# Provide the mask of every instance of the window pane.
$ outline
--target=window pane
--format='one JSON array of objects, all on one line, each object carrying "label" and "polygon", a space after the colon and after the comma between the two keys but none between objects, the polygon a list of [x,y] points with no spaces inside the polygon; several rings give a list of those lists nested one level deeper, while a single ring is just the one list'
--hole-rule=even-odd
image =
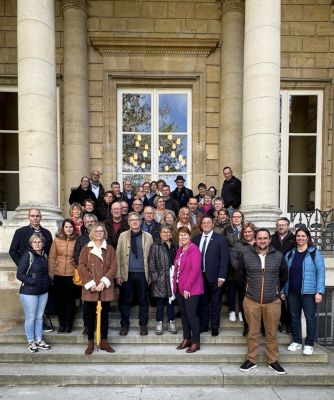
[{"label": "window pane", "polygon": [[17,92],[0,92],[0,130],[18,130],[18,97]]},{"label": "window pane", "polygon": [[187,132],[187,94],[159,94],[159,132],[163,133],[174,132]]},{"label": "window pane", "polygon": [[[176,185],[175,181],[177,174],[159,174],[158,179],[163,179],[170,187],[172,192],[176,187]],[[187,175],[183,174],[183,178],[185,179],[184,185],[187,187],[191,187],[191,185],[188,181],[188,179]]]},{"label": "window pane", "polygon": [[289,173],[316,173],[316,137],[314,136],[306,137],[308,136],[289,136]]},{"label": "window pane", "polygon": [[127,134],[123,134],[123,172],[151,172],[151,135],[143,135],[139,134],[135,135]]},{"label": "window pane", "polygon": [[18,133],[8,133],[0,132],[0,171],[19,171],[18,148]]},{"label": "window pane", "polygon": [[142,185],[145,182],[151,182],[151,175],[149,174],[145,175],[141,174],[124,174],[123,177],[123,182],[126,180],[130,180],[133,184],[134,188],[135,187]]},{"label": "window pane", "polygon": [[178,173],[187,171],[187,136],[183,135],[174,135],[171,134],[167,135],[159,135],[159,172],[173,172]]},{"label": "window pane", "polygon": [[0,202],[7,202],[7,210],[14,211],[18,207],[19,203],[19,174],[12,174],[0,173]]},{"label": "window pane", "polygon": [[151,132],[151,94],[146,94],[126,93],[123,94],[122,107],[122,128],[123,132]]},{"label": "window pane", "polygon": [[317,96],[299,96],[289,96],[289,133],[316,133],[317,129]]},{"label": "window pane", "polygon": [[288,181],[288,212],[294,211],[303,210],[313,210],[315,206],[315,176],[289,176]]}]

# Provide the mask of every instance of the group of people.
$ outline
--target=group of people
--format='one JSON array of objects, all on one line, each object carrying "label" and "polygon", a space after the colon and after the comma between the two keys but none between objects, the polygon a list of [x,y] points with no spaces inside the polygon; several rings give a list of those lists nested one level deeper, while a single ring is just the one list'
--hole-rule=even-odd
[{"label": "group of people", "polygon": [[9,252],[18,267],[17,277],[21,281],[20,298],[25,314],[25,329],[29,350],[33,352],[51,347],[42,339],[42,321],[49,290],[52,284],[55,292],[59,319],[58,333],[70,333],[73,326],[77,288],[72,281],[76,267],[82,282],[83,318],[88,341],[85,355],[93,352],[97,302],[101,300],[101,349],[111,353],[115,351],[108,342],[108,329],[110,302],[115,299],[115,286],[119,288],[118,304],[121,317],[119,334],[125,336],[129,333],[131,305],[135,299],[139,306],[139,335],[148,335],[149,295],[156,299],[156,320],[155,333],[160,336],[164,330],[165,306],[167,313],[167,329],[172,334],[177,333],[174,304],[178,304],[182,322],[183,340],[176,348],[191,353],[200,350],[200,334],[211,330],[212,337],[219,335],[222,301],[222,290],[226,286],[230,322],[243,321],[248,350],[246,360],[239,370],[246,371],[255,368],[261,324],[264,328],[266,353],[270,368],[280,375],[286,373],[279,362],[277,331],[281,317],[281,330],[291,330],[293,339],[287,350],[294,351],[302,349],[301,323],[301,309],[306,316],[307,330],[303,354],[311,355],[316,337],[316,306],[322,299],[325,289],[325,265],[319,250],[313,246],[310,232],[304,227],[299,228],[294,235],[289,229],[289,220],[284,217],[277,219],[277,231],[272,235],[266,228],[257,228],[252,222],[246,222],[239,208],[241,201],[241,181],[234,176],[230,166],[223,169],[225,178],[220,197],[200,182],[197,195],[184,186],[185,179],[180,175],[175,178],[176,188],[172,193],[165,181],[147,182],[133,190],[131,181],[124,181],[122,193],[119,182],[112,182],[110,191],[105,191],[101,183],[99,171],[93,171],[90,177],[83,177],[79,187],[72,190],[70,197],[70,217],[64,220],[60,231],[53,241],[50,232],[40,226],[41,214],[37,208],[29,210],[29,226],[16,230]]}]

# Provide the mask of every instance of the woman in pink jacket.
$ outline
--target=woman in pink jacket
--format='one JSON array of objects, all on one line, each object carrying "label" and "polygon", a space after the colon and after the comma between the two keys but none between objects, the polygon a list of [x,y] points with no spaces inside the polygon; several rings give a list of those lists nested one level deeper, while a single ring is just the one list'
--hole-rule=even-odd
[{"label": "woman in pink jacket", "polygon": [[201,253],[199,249],[195,244],[191,242],[189,229],[186,227],[180,227],[178,231],[179,244],[180,246],[177,252],[175,260],[175,269],[173,287],[180,309],[183,331],[183,341],[176,349],[181,350],[187,348],[186,353],[194,353],[200,349],[200,323],[197,313],[200,297],[203,293],[203,281],[201,267]]}]

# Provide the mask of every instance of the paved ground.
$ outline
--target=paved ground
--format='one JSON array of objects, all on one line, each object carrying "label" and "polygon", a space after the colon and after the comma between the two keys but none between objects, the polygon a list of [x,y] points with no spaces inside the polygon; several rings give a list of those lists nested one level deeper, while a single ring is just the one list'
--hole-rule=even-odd
[{"label": "paved ground", "polygon": [[312,400],[316,399],[323,400],[333,400],[334,396],[334,392],[333,387],[286,387],[282,386],[266,387],[241,387],[212,388],[194,387],[184,388],[172,387],[168,388],[164,387],[103,387],[36,387],[26,387],[12,388],[6,387],[0,388],[0,396],[1,400],[61,400],[65,399],[78,400],[86,400],[111,398],[119,400],[220,400],[226,398],[234,398],[238,400]]}]

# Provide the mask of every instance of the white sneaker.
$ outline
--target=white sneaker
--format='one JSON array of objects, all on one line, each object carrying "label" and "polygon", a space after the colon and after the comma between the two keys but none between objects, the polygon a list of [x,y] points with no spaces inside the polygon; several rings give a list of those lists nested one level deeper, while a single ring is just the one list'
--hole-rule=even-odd
[{"label": "white sneaker", "polygon": [[313,346],[311,346],[305,345],[304,347],[303,354],[306,355],[312,355],[313,353]]},{"label": "white sneaker", "polygon": [[233,310],[232,312],[229,312],[229,321],[234,322],[236,321],[236,314]]},{"label": "white sneaker", "polygon": [[239,321],[242,322],[243,322],[243,319],[242,312],[239,312],[238,315]]},{"label": "white sneaker", "polygon": [[157,320],[156,325],[155,331],[156,335],[162,335],[163,331],[163,326],[162,321],[158,321]]},{"label": "white sneaker", "polygon": [[288,348],[288,351],[294,352],[295,351],[300,350],[302,349],[302,345],[298,343],[294,342],[293,342],[288,346],[287,350]]},{"label": "white sneaker", "polygon": [[171,334],[177,334],[177,330],[175,320],[170,320],[169,323],[168,329]]}]

